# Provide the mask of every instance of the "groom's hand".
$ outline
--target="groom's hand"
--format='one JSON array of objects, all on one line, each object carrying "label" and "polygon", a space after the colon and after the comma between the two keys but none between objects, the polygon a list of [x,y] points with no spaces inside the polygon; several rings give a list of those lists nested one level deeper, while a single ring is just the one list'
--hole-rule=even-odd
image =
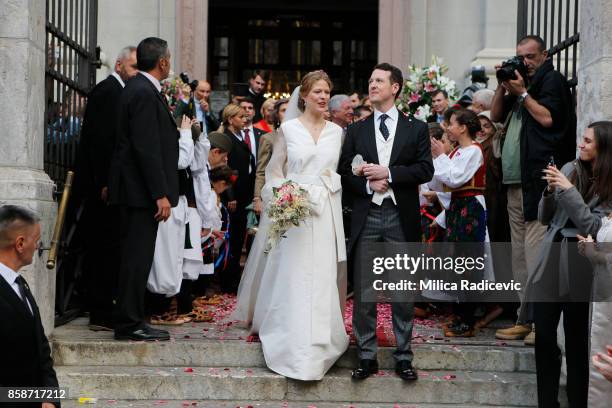
[{"label": "groom's hand", "polygon": [[370,181],[377,180],[387,180],[389,177],[389,171],[387,167],[381,165],[375,164],[368,164],[364,166],[363,171],[364,176]]},{"label": "groom's hand", "polygon": [[388,181],[385,179],[381,179],[377,180],[373,180],[369,182],[369,185],[370,189],[376,192],[383,194],[388,190]]}]

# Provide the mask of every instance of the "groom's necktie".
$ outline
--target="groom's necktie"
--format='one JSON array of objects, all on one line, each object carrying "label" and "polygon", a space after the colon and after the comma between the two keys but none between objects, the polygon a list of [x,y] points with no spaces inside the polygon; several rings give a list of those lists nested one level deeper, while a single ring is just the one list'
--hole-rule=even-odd
[{"label": "groom's necktie", "polygon": [[379,129],[381,133],[385,140],[387,140],[390,134],[390,133],[384,121],[390,117],[388,115],[383,113],[380,117],[380,124]]}]

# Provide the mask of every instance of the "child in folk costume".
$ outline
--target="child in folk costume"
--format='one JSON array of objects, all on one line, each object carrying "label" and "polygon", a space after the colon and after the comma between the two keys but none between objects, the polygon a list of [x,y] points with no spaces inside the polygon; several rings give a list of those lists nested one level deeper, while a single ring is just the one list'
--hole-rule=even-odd
[{"label": "child in folk costume", "polygon": [[[452,114],[447,131],[450,139],[458,143],[456,148],[448,155],[444,153],[444,145],[435,139],[431,140],[435,171],[430,187],[435,190],[451,192],[451,199],[449,207],[446,211],[446,219],[445,242],[471,242],[475,243],[488,241],[487,232],[487,215],[484,195],[486,180],[486,168],[482,148],[475,140],[478,133],[481,129],[479,120],[474,112],[467,110],[459,110]],[[474,337],[474,312],[476,303],[469,301],[469,293],[458,292],[460,302],[455,305],[456,320],[448,326],[445,332],[445,336],[454,337]],[[466,251],[468,256],[483,256],[484,244],[482,250]],[[474,281],[478,281],[478,275],[467,276],[467,272],[463,277]]]},{"label": "child in folk costume", "polygon": [[[439,242],[444,240],[444,211],[447,209],[450,202],[450,193],[438,192],[432,191],[429,187],[427,182],[419,186],[419,192],[421,219],[422,242]],[[436,139],[444,144],[444,153],[449,154],[452,148],[447,136],[439,123],[428,123],[430,138]]]},{"label": "child in folk costume", "polygon": [[[199,270],[191,276],[191,280],[197,280],[195,292],[204,295],[208,279],[214,272],[214,266],[213,247],[224,239],[218,195],[228,187],[223,185],[220,188],[217,180],[217,188],[212,187],[216,183],[212,179],[212,174],[219,168],[226,168],[231,171],[226,165],[228,155],[232,148],[231,138],[223,133],[214,131],[209,133],[200,143],[196,143],[195,152],[195,158],[198,164],[196,168],[192,170],[194,188],[197,204],[197,209],[201,222],[201,227],[199,231],[197,248],[202,259]],[[203,319],[198,310],[194,309],[195,316],[191,315],[196,321]],[[193,298],[187,302],[191,305]]]},{"label": "child in folk costume", "polygon": [[[192,135],[192,121],[183,115],[180,128],[179,149],[179,159],[177,165],[179,180],[179,201],[177,206],[173,207],[169,219],[165,222],[159,222],[153,261],[146,288],[153,294],[149,297],[153,314],[151,318],[151,324],[181,324],[187,320],[180,320],[176,314],[168,312],[171,297],[175,295],[180,291],[183,274],[184,251],[186,247],[191,247],[189,230],[194,227],[199,230],[199,220],[192,216],[193,212],[189,206],[188,197],[193,193],[189,167],[194,159],[194,139]],[[186,227],[190,223],[190,228]]]}]

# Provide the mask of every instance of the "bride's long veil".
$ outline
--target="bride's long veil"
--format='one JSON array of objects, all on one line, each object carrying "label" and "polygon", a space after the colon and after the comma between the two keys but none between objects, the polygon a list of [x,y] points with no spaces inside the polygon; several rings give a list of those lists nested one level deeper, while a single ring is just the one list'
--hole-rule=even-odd
[{"label": "bride's long veil", "polygon": [[299,107],[299,95],[301,86],[297,86],[294,90],[289,100],[283,121],[287,121],[299,117],[303,113]]},{"label": "bride's long veil", "polygon": [[[258,232],[253,243],[246,262],[241,281],[239,285],[236,307],[231,319],[242,321],[249,324],[254,322],[255,303],[259,300],[265,302],[266,294],[260,294],[260,287],[263,271],[268,261],[267,256],[264,252],[268,227],[268,220],[266,214],[261,214]],[[283,165],[286,160],[286,145],[280,128],[273,144],[272,155],[266,169],[266,183],[261,192],[262,199],[266,204],[271,193],[271,186],[283,178]],[[286,110],[283,122],[297,118],[303,113],[299,107],[299,101],[300,85],[293,91]],[[250,330],[255,333],[260,329],[254,323]]]}]

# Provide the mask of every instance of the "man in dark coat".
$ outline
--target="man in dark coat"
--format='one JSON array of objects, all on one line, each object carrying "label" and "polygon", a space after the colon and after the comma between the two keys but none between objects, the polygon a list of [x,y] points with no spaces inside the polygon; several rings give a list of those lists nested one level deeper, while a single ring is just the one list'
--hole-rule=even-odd
[{"label": "man in dark coat", "polygon": [[[25,208],[12,205],[0,206],[0,368],[0,387],[59,387],[51,356],[49,344],[44,332],[38,307],[24,278],[17,272],[23,267],[32,263],[33,255],[38,247],[41,234],[41,228],[38,217]],[[60,402],[33,402],[29,403],[0,403],[0,407],[51,408],[60,408]]]},{"label": "man in dark coat", "polygon": [[[555,70],[542,39],[536,36],[526,36],[517,43],[517,56],[522,57],[526,70],[526,79],[517,71],[516,79],[499,82],[492,102],[491,119],[496,122],[506,122],[502,144],[502,176],[507,195],[507,203],[512,245],[512,264],[513,278],[524,287],[528,277],[528,271],[534,271],[538,245],[543,239],[547,229],[537,219],[539,202],[546,185],[541,173],[551,161],[559,168],[576,157],[576,117],[568,84],[562,74]],[[524,339],[531,343],[533,338],[530,322],[519,319],[513,327],[497,330],[496,337],[503,340],[513,340]],[[519,296],[523,308],[524,291],[520,291]]]},{"label": "man in dark coat", "polygon": [[119,254],[118,237],[118,218],[117,207],[108,205],[108,182],[111,159],[116,145],[116,126],[118,114],[119,99],[126,82],[138,73],[136,62],[136,47],[128,46],[121,51],[117,58],[113,72],[105,79],[96,85],[89,94],[81,133],[75,184],[84,201],[84,209],[80,224],[86,233],[84,271],[88,289],[87,296],[90,315],[90,328],[94,330],[104,329],[109,330],[113,328],[112,317],[114,292],[116,287]]},{"label": "man in dark coat", "polygon": [[112,204],[119,204],[121,233],[120,240],[121,254],[115,324],[115,338],[134,340],[169,340],[168,331],[153,329],[145,323],[144,299],[147,280],[152,264],[157,234],[158,222],[168,220],[172,208],[178,204],[179,180],[177,169],[179,155],[178,146],[179,132],[164,95],[162,95],[160,81],[168,77],[170,70],[170,53],[166,41],[153,37],[143,39],[137,48],[138,74],[127,84],[121,96],[117,129],[117,143],[109,188]]}]

